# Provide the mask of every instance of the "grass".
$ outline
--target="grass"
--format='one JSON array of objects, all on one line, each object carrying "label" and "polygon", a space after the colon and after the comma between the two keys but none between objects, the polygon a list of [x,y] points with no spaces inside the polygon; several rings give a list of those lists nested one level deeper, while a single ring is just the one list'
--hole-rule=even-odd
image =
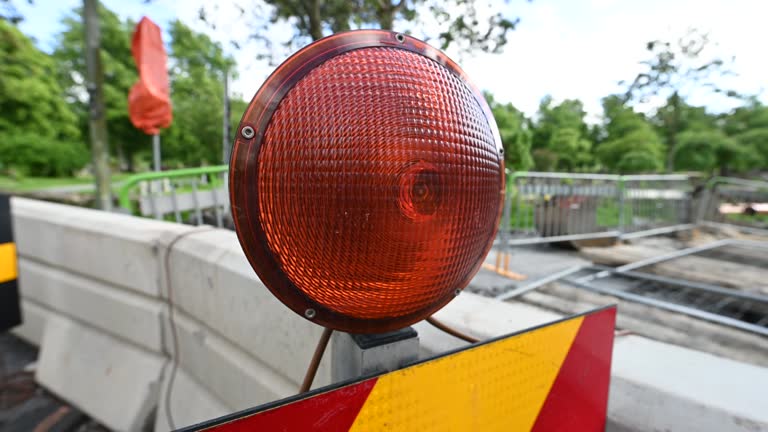
[{"label": "grass", "polygon": [[739,214],[726,214],[726,221],[730,221],[744,223],[756,223],[766,225],[768,225],[768,214],[757,214],[753,215]]},{"label": "grass", "polygon": [[[654,223],[665,222],[674,223],[678,215],[671,206],[664,206],[654,210],[650,203],[634,202],[639,207],[636,214],[631,202],[625,202],[622,216],[623,220],[623,226],[629,226],[635,218],[642,219],[652,219]],[[581,213],[582,217],[590,217],[589,213],[593,213],[596,226],[602,228],[617,228],[619,224],[619,203],[614,200],[601,199],[594,210],[588,208],[583,210],[587,214]],[[513,230],[534,230],[535,226],[534,206],[529,202],[520,202],[512,201],[510,216],[510,225]],[[576,217],[581,214],[576,209],[572,214]],[[556,208],[555,213],[563,210]],[[564,214],[569,214],[566,209]]]},{"label": "grass", "polygon": [[[48,188],[70,186],[93,184],[93,178],[87,177],[76,178],[72,177],[57,178],[53,177],[26,177],[19,179],[15,179],[5,176],[0,176],[0,191],[13,193],[24,192],[29,192]],[[132,175],[128,173],[116,173],[111,176],[112,182],[119,181]]]}]

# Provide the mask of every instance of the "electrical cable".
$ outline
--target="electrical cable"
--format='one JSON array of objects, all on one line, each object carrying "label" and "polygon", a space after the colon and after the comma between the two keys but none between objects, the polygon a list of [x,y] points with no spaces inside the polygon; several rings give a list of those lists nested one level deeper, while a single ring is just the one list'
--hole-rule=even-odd
[{"label": "electrical cable", "polygon": [[309,391],[313,382],[320,363],[329,341],[333,330],[329,328],[324,328],[323,332],[319,340],[312,358],[307,370],[302,384],[299,390],[300,394]]},{"label": "electrical cable", "polygon": [[476,343],[480,340],[460,332],[450,327],[438,320],[433,317],[435,316],[430,316],[425,320],[430,324],[442,331],[455,337],[463,340],[470,343]]},{"label": "electrical cable", "polygon": [[206,226],[201,229],[196,229],[179,234],[168,244],[164,257],[164,263],[165,279],[167,292],[168,314],[169,324],[173,346],[173,355],[171,358],[172,364],[169,378],[168,387],[165,394],[165,407],[166,419],[172,431],[176,429],[175,422],[173,418],[171,404],[171,398],[173,386],[179,365],[179,340],[175,322],[174,310],[175,306],[173,301],[170,266],[170,256],[173,249],[177,242],[191,235],[214,230],[215,228],[210,226]]}]

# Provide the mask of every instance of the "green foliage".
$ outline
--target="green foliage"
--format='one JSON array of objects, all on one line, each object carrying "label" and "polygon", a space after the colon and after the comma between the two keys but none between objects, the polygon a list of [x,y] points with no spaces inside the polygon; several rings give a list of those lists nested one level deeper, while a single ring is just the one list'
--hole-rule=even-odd
[{"label": "green foliage", "polygon": [[624,99],[615,95],[603,98],[603,104],[605,128],[605,139],[601,142],[596,151],[597,157],[601,164],[612,172],[627,173],[657,172],[663,164],[663,147],[659,138],[651,125],[644,116],[635,112],[632,108],[628,107]]},{"label": "green foliage", "polygon": [[[193,31],[177,19],[171,25],[169,32],[171,36],[170,53],[172,66],[170,71],[171,93],[174,109],[174,123],[163,135],[164,162],[170,165],[195,166],[221,163],[221,153],[223,102],[223,80],[225,71],[234,67],[234,62],[224,54],[220,45],[214,42],[207,36]],[[232,112],[240,116],[243,111],[233,105]]]},{"label": "green foliage", "polygon": [[582,136],[587,136],[589,132],[584,119],[586,115],[581,101],[577,100],[565,100],[560,105],[553,106],[553,102],[551,96],[546,96],[541,101],[537,117],[538,117],[533,133],[533,141],[532,146],[534,149],[543,148],[547,148],[550,144],[554,132],[559,129],[572,129],[577,131]]},{"label": "green foliage", "polygon": [[542,148],[533,150],[532,157],[536,171],[555,171],[558,161],[558,155],[552,151],[544,148]]},{"label": "green foliage", "polygon": [[745,133],[755,129],[768,128],[768,106],[763,105],[756,97],[753,97],[743,106],[736,109],[731,113],[721,116],[721,120],[723,124],[723,130],[728,136],[733,136]]},{"label": "green foliage", "polygon": [[636,128],[622,136],[611,139],[601,144],[597,151],[597,156],[601,163],[612,172],[624,174],[652,172],[656,172],[661,168],[663,159],[662,146],[658,137],[651,127],[646,124],[639,124]]},{"label": "green foliage", "polygon": [[551,97],[547,96],[541,100],[537,116],[537,121],[531,122],[533,157],[537,170],[549,171],[554,170],[581,171],[589,168],[592,164],[592,141],[588,138],[597,131],[590,130],[584,120],[586,115],[581,100],[566,100],[555,106]]},{"label": "green foliage", "polygon": [[724,132],[735,139],[740,156],[738,159],[741,163],[737,165],[737,169],[744,171],[750,169],[768,169],[768,107],[759,102],[756,98],[752,98],[745,106],[737,108],[731,113],[721,117]]},{"label": "green foliage", "polygon": [[62,141],[47,135],[40,135],[33,132],[16,133],[0,132],[0,160],[2,164],[0,168],[3,172],[42,177],[51,177],[72,176],[88,162],[89,156],[87,149],[81,143]]},{"label": "green foliage", "polygon": [[[208,37],[193,31],[179,21],[173,21],[170,28],[169,72],[174,119],[170,128],[161,132],[163,164],[170,167],[220,163],[221,157],[223,94],[223,78],[225,70],[234,69],[234,62],[223,54],[222,48]],[[101,31],[101,53],[105,76],[104,91],[111,154],[119,156],[126,169],[133,171],[135,160],[140,159],[147,163],[151,160],[151,138],[133,126],[129,117],[127,101],[130,89],[139,79],[131,52],[131,39],[136,23],[129,20],[122,20],[113,12],[102,5],[99,10]],[[63,20],[64,30],[58,37],[58,43],[53,55],[58,67],[58,78],[66,90],[66,99],[77,113],[78,119],[70,122],[87,134],[88,120],[87,92],[84,86],[85,65],[83,51],[83,27],[80,13],[76,12]],[[239,119],[243,109],[231,111]]]},{"label": "green foliage", "polygon": [[726,62],[717,56],[710,56],[708,48],[710,41],[708,35],[693,28],[674,42],[659,40],[648,41],[646,48],[649,52],[649,59],[640,63],[645,67],[628,86],[624,100],[636,99],[643,102],[654,96],[662,96],[667,98],[667,105],[658,111],[656,117],[668,151],[667,158],[667,167],[671,172],[674,168],[678,134],[685,130],[705,128],[709,120],[703,108],[685,111],[687,106],[685,100],[691,90],[709,89],[713,92],[731,97],[739,96],[734,92],[724,90],[716,85],[714,78],[728,74]]},{"label": "green foliage", "polygon": [[[100,4],[99,11],[101,38],[101,56],[104,73],[103,91],[111,154],[121,156],[122,162],[129,171],[133,168],[134,155],[148,146],[146,136],[132,125],[128,114],[127,97],[130,89],[138,79],[135,64],[130,51],[132,33],[136,24],[129,20],[123,21],[115,13]],[[88,102],[84,79],[86,68],[84,53],[84,32],[81,12],[79,9],[63,19],[63,30],[57,37],[57,44],[53,54],[58,67],[57,75],[60,83],[66,90],[67,100],[78,115],[77,124],[84,136],[88,136]]]},{"label": "green foliage", "polygon": [[[724,157],[730,159],[738,158],[738,151],[735,142],[726,136],[722,132],[715,130],[697,131],[694,130],[681,133],[678,137],[678,145],[675,151],[674,156],[675,165],[678,169],[711,172],[724,161],[719,160],[719,157]],[[731,159],[731,163],[736,162]]]},{"label": "green foliage", "polygon": [[77,118],[70,105],[65,102],[63,89],[55,79],[55,64],[50,57],[36,48],[31,41],[14,26],[5,20],[0,20],[0,75],[0,158],[3,170],[21,171],[26,174],[41,176],[69,175],[87,164],[87,154],[82,146],[78,144],[80,132],[76,126]]},{"label": "green foliage", "polygon": [[0,21],[0,97],[0,132],[17,129],[34,131],[44,136],[69,139],[77,139],[81,136],[75,126],[76,118],[69,106],[64,100],[62,88],[55,79],[55,65],[50,57],[36,48],[30,39],[25,36],[14,26],[5,21]]},{"label": "green foliage", "polygon": [[584,171],[592,164],[591,143],[589,140],[582,138],[579,130],[571,128],[562,128],[554,131],[550,139],[548,148],[554,153],[558,155],[558,158],[556,166],[558,170],[571,171]]},{"label": "green foliage", "polygon": [[508,168],[518,171],[524,171],[533,166],[533,160],[531,157],[531,141],[532,135],[525,117],[523,113],[515,108],[512,104],[501,104],[495,101],[490,93],[485,93],[486,98],[492,111],[499,130],[505,153],[505,161]]},{"label": "green foliage", "polygon": [[[714,117],[702,107],[689,106],[685,97],[690,84],[708,84],[709,74],[721,71],[724,62],[701,55],[708,40],[696,33],[673,43],[655,41],[648,46],[652,57],[624,95],[612,95],[603,100],[604,121],[597,125],[586,125],[584,106],[580,100],[566,100],[556,105],[550,96],[541,100],[537,115],[531,120],[511,104],[497,103],[490,94],[485,94],[497,123],[505,152],[505,161],[511,170],[570,171],[600,170],[621,173],[657,172],[662,169],[667,155],[678,169],[728,173],[768,168],[768,108],[755,98],[730,113]],[[0,19],[0,171],[37,176],[71,175],[87,165],[88,107],[84,83],[83,26],[76,10],[65,18],[52,56],[42,52],[7,19]],[[224,74],[236,68],[233,60],[225,55],[220,45],[176,20],[169,26],[169,67],[174,113],[174,124],[162,133],[163,161],[167,167],[219,164],[221,157],[221,135]],[[359,27],[418,26],[423,18],[436,19],[446,31],[438,37],[444,46],[457,44],[468,50],[499,51],[515,23],[493,14],[490,23],[479,23],[476,1],[455,0],[446,4],[424,0],[387,1],[373,0],[269,0],[273,21],[289,20],[296,29],[299,43],[336,31]],[[111,151],[130,165],[134,159],[145,164],[151,159],[151,138],[134,128],[128,117],[127,94],[138,78],[130,50],[130,39],[136,24],[101,6],[102,59],[105,73],[104,90]],[[627,102],[663,93],[666,103],[649,118],[634,111]],[[231,137],[248,102],[236,98],[231,101]],[[419,17],[417,11],[429,7],[429,17]]]},{"label": "green foliage", "polygon": [[[517,25],[518,19],[507,18],[502,12],[486,14],[484,10],[488,8],[488,4],[475,0],[452,0],[447,2],[419,0],[265,0],[266,8],[262,8],[258,2],[252,2],[248,8],[255,11],[252,19],[248,19],[244,8],[233,2],[242,11],[241,15],[253,29],[253,37],[267,44],[266,57],[271,57],[273,47],[270,40],[265,35],[270,31],[269,26],[279,22],[289,23],[295,30],[295,34],[281,45],[295,49],[312,40],[317,40],[329,34],[354,28],[373,28],[396,29],[408,34],[424,26],[426,20],[436,23],[441,32],[437,36],[441,50],[455,45],[461,52],[481,51],[495,53],[500,52],[506,44],[508,35]],[[211,17],[217,12],[214,5],[199,9],[200,19],[210,24],[216,20]],[[428,16],[419,15],[419,10],[429,10]],[[268,15],[267,21],[261,18]]]},{"label": "green foliage", "polygon": [[764,170],[768,169],[768,127],[761,127],[759,128],[751,129],[734,136],[735,141],[739,144],[740,149],[744,153],[743,158],[745,162],[743,168],[747,169],[754,168]]}]

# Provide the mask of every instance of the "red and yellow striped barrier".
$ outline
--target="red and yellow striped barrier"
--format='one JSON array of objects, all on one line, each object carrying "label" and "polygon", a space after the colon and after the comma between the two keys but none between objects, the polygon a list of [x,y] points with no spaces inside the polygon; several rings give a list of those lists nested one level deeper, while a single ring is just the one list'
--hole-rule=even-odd
[{"label": "red and yellow striped barrier", "polygon": [[17,281],[17,257],[16,246],[13,239],[12,218],[10,204],[10,196],[4,194],[0,194],[0,332],[5,331],[21,323],[20,302]]},{"label": "red and yellow striped barrier", "polygon": [[476,345],[389,373],[332,389],[325,389],[259,407],[186,429],[220,432],[269,431],[417,431],[604,431],[605,424],[616,308],[611,307]]}]

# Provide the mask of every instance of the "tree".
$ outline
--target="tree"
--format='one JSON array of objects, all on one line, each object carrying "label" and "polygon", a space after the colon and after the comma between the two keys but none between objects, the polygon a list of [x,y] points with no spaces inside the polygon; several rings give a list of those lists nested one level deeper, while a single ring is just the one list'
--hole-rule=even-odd
[{"label": "tree", "polygon": [[657,117],[662,121],[668,153],[667,158],[667,169],[673,171],[677,142],[677,136],[682,130],[682,111],[685,100],[693,89],[708,88],[717,93],[724,93],[728,96],[738,96],[733,92],[725,92],[714,84],[713,76],[721,76],[729,73],[725,67],[725,61],[717,57],[708,57],[706,49],[710,44],[708,35],[692,29],[674,43],[668,41],[656,40],[648,42],[646,46],[651,58],[640,63],[645,66],[645,71],[639,73],[629,85],[625,95],[625,100],[637,99],[645,102],[650,96],[661,95],[667,98],[666,111]]},{"label": "tree", "polygon": [[[22,21],[23,18],[14,5],[14,2],[10,0],[0,0],[0,21],[6,21],[12,24],[16,24]],[[32,0],[26,0],[27,4],[32,4]]]},{"label": "tree", "polygon": [[572,129],[578,131],[580,137],[588,137],[589,129],[584,120],[586,113],[584,110],[582,102],[578,100],[567,99],[558,105],[554,106],[551,96],[546,96],[541,100],[537,116],[537,120],[534,125],[533,130],[533,138],[532,147],[535,149],[548,147],[555,131],[559,129]]},{"label": "tree", "polygon": [[652,126],[644,116],[636,112],[626,104],[622,97],[614,94],[603,99],[604,140],[598,145],[596,151],[597,157],[604,167],[615,172],[626,173],[654,172],[660,169],[663,164],[663,147],[659,138]]},{"label": "tree", "polygon": [[533,166],[533,160],[531,157],[531,141],[532,135],[524,114],[515,108],[511,103],[505,104],[501,104],[494,100],[493,96],[489,93],[485,93],[486,100],[491,108],[499,130],[505,153],[505,161],[508,167],[513,170],[523,171],[528,169]]},{"label": "tree", "polygon": [[768,106],[762,104],[756,97],[751,97],[744,106],[737,108],[732,112],[720,117],[723,124],[723,131],[730,136],[734,136],[757,129],[768,128]]},{"label": "tree", "polygon": [[[179,20],[171,23],[169,32],[171,36],[170,50],[171,66],[170,70],[171,94],[174,107],[174,122],[165,134],[164,159],[168,164],[187,165],[218,164],[221,160],[221,143],[223,107],[223,79],[225,72],[234,68],[234,61],[225,55],[221,46],[213,41],[207,36],[193,31]],[[233,112],[238,113],[239,107],[236,103],[233,107]]]},{"label": "tree", "polygon": [[658,136],[649,125],[642,125],[620,137],[606,141],[599,146],[596,151],[597,157],[602,164],[611,171],[622,174],[642,173],[655,172],[661,169],[663,164],[663,147]]},{"label": "tree", "polygon": [[752,168],[763,169],[768,168],[768,106],[764,105],[754,96],[745,105],[722,117],[723,130],[726,134],[734,139],[737,144],[738,150],[742,155],[742,163],[741,170],[747,170]]},{"label": "tree", "polygon": [[[170,25],[169,73],[171,84],[171,95],[174,111],[174,123],[162,133],[164,164],[172,166],[197,165],[204,163],[221,163],[221,129],[223,110],[223,78],[225,71],[234,69],[234,61],[224,55],[222,48],[204,35],[194,32],[178,20]],[[115,153],[119,155],[125,169],[134,171],[134,161],[151,158],[150,137],[134,127],[130,120],[127,103],[130,89],[138,79],[136,68],[131,52],[131,40],[136,24],[130,20],[122,20],[113,12],[102,5],[99,10],[102,37],[101,50],[105,74],[104,93],[110,141]],[[80,16],[74,14],[63,19],[64,30],[58,37],[58,42],[53,55],[59,67],[58,76],[66,91],[66,98],[78,115],[80,121],[74,122],[85,132],[87,121],[87,93],[84,86],[83,28]],[[242,112],[234,109],[239,116]]]},{"label": "tree", "polygon": [[592,162],[592,141],[588,138],[592,132],[584,120],[586,114],[581,101],[569,99],[555,106],[550,96],[546,96],[541,100],[535,122],[531,122],[533,155],[537,169],[542,170],[560,169],[569,170],[585,170]]},{"label": "tree", "polygon": [[550,150],[545,148],[540,148],[532,151],[532,157],[536,171],[545,171],[543,172],[553,171],[556,169],[558,161],[558,155]]},{"label": "tree", "polygon": [[554,131],[550,139],[548,147],[553,153],[558,155],[556,166],[558,170],[571,171],[582,171],[590,167],[592,160],[591,150],[592,144],[589,140],[582,138],[580,130],[572,128],[562,128]]},{"label": "tree", "polygon": [[14,169],[23,171],[28,174],[45,176],[70,175],[87,163],[87,151],[82,143],[76,116],[64,99],[64,91],[55,78],[55,64],[49,56],[36,48],[30,39],[23,35],[15,26],[4,20],[0,20],[0,113],[0,159],[5,170]]},{"label": "tree", "polygon": [[675,164],[679,169],[699,171],[713,173],[718,166],[727,169],[728,164],[738,163],[739,154],[736,145],[733,140],[729,138],[719,131],[711,129],[712,130],[690,131],[683,132],[679,136],[679,142],[674,154]]},{"label": "tree", "polygon": [[753,168],[764,170],[768,169],[768,127],[762,127],[749,130],[738,134],[733,137],[739,148],[738,152],[742,155],[739,160],[743,163],[738,167],[743,171]]},{"label": "tree", "polygon": [[[253,28],[252,38],[260,41],[266,45],[266,50],[258,56],[271,59],[274,55],[272,43],[265,35],[269,34],[270,26],[276,23],[288,23],[295,29],[295,33],[281,45],[292,51],[313,40],[317,40],[332,33],[358,28],[371,28],[396,29],[404,33],[418,33],[418,29],[424,25],[425,20],[434,20],[443,31],[438,36],[438,44],[442,50],[454,45],[462,52],[480,51],[500,53],[507,41],[507,34],[516,27],[519,20],[507,18],[501,13],[484,14],[477,0],[452,0],[448,2],[433,0],[265,0],[267,7],[253,0],[232,0],[232,5],[240,11],[240,17]],[[200,8],[198,14],[201,20],[214,27],[219,4],[211,4]],[[237,47],[243,41],[232,41]]]},{"label": "tree", "polygon": [[[118,155],[122,168],[132,171],[135,154],[149,148],[149,138],[131,124],[128,112],[127,96],[131,87],[138,79],[135,65],[131,54],[131,38],[136,24],[130,20],[123,21],[113,12],[100,4],[99,9],[99,17],[101,33],[101,56],[104,74],[103,88],[111,153]],[[83,133],[87,132],[88,106],[87,93],[84,80],[86,68],[84,52],[83,26],[80,10],[66,17],[62,21],[64,29],[57,37],[57,43],[53,56],[58,66],[58,79],[66,90],[66,99],[71,105],[79,117],[78,125]]]}]

